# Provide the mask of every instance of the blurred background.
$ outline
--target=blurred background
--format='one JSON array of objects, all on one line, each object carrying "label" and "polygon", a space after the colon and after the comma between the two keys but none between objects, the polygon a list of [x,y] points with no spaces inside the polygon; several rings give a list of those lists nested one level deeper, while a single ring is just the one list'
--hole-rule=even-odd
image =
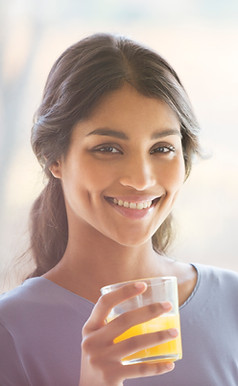
[{"label": "blurred background", "polygon": [[237,96],[238,80],[238,0],[88,0],[0,0],[0,267],[0,292],[11,288],[20,282],[23,274],[32,269],[27,259],[21,264],[19,257],[28,247],[28,216],[31,205],[44,184],[43,176],[30,148],[30,133],[33,115],[39,104],[48,72],[56,59],[68,46],[90,34],[98,32],[108,32],[122,34],[147,45],[161,53],[177,71],[190,97],[196,114],[202,128],[201,139],[205,151],[211,155],[209,159],[196,162],[191,176],[185,184],[176,205],[175,211],[178,233],[171,255],[182,261],[187,261],[210,264],[238,271],[238,260],[237,256],[238,244],[238,100]]}]

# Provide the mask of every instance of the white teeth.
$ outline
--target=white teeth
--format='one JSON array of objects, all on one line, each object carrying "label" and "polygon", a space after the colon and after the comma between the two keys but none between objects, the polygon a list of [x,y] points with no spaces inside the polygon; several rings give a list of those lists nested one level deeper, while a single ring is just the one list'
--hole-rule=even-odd
[{"label": "white teeth", "polygon": [[137,205],[136,203],[130,203],[129,206],[131,209],[136,209]]},{"label": "white teeth", "polygon": [[116,198],[113,198],[113,203],[117,205],[125,207],[125,208],[136,209],[142,210],[143,209],[150,208],[151,204],[152,206],[152,201],[146,201],[135,203],[137,202],[131,202],[120,200],[121,199],[117,200]]}]

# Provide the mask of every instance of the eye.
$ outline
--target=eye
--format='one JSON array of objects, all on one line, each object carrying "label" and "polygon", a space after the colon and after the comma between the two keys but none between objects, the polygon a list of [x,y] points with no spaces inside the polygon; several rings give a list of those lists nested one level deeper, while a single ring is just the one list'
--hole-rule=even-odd
[{"label": "eye", "polygon": [[92,150],[93,152],[102,153],[108,153],[113,154],[111,153],[117,154],[121,154],[122,152],[118,148],[114,146],[109,144],[104,144],[106,145],[101,145],[93,148]]},{"label": "eye", "polygon": [[152,154],[156,153],[160,153],[164,154],[169,153],[167,154],[172,153],[176,152],[175,151],[175,147],[171,145],[160,145],[155,147],[151,150],[150,154],[151,153]]}]

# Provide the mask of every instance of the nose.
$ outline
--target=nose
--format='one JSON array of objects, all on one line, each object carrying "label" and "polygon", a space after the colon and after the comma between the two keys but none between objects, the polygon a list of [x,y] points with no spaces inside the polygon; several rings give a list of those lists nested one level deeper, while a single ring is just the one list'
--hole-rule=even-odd
[{"label": "nose", "polygon": [[124,166],[123,172],[120,178],[121,185],[125,186],[130,187],[139,191],[142,191],[154,186],[156,183],[156,174],[151,160],[146,160],[145,158],[137,156],[132,156],[130,160],[127,160],[127,162]]}]

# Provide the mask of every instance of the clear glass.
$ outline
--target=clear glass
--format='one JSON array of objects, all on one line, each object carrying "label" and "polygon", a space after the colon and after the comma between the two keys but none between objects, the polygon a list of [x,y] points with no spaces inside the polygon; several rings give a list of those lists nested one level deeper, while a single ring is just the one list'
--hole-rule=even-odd
[{"label": "clear glass", "polygon": [[[150,348],[141,350],[122,359],[122,364],[129,364],[152,361],[168,361],[172,362],[182,358],[182,351],[181,336],[180,321],[178,301],[178,290],[176,277],[170,276],[168,277],[161,277],[149,278],[132,281],[131,282],[142,281],[147,284],[147,288],[145,292],[133,298],[127,300],[115,306],[111,311],[107,318],[107,323],[125,312],[154,303],[168,301],[172,304],[172,309],[168,312],[147,322],[136,325],[132,327],[116,338],[114,341],[116,343],[133,336],[154,332],[171,328],[175,328],[178,329],[179,333],[178,337],[160,345],[156,345]],[[105,294],[119,288],[124,285],[130,283],[130,281],[126,282],[118,283],[101,288],[101,293]]]}]

